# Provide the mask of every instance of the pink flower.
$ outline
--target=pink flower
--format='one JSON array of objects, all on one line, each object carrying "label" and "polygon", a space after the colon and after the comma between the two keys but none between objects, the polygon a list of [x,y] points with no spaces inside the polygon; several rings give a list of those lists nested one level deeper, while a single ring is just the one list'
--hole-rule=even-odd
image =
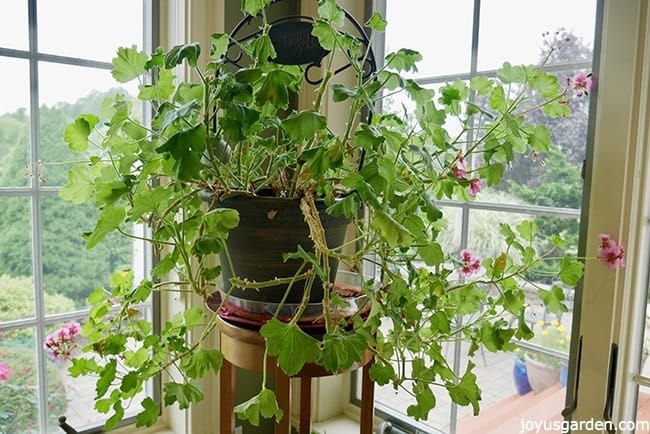
[{"label": "pink flower", "polygon": [[469,189],[469,195],[474,196],[480,192],[483,185],[483,182],[478,178],[474,178],[470,180]]},{"label": "pink flower", "polygon": [[468,277],[475,273],[479,271],[481,267],[481,259],[470,251],[465,249],[460,252],[461,265],[460,274],[465,277]]},{"label": "pink flower", "polygon": [[567,84],[571,89],[575,90],[577,96],[580,97],[584,95],[588,95],[593,87],[593,81],[591,77],[591,73],[587,74],[579,73],[567,79]]},{"label": "pink flower", "polygon": [[455,177],[460,179],[465,177],[467,173],[466,163],[464,157],[460,156],[457,161],[455,165],[452,169],[452,173],[453,173]]},{"label": "pink flower", "polygon": [[12,373],[12,370],[9,369],[7,364],[5,363],[0,363],[0,381],[7,381]]},{"label": "pink flower", "polygon": [[616,269],[625,266],[625,249],[614,240],[613,240],[609,234],[600,234],[599,237],[600,241],[599,250],[599,257],[602,263],[608,266],[609,269]]},{"label": "pink flower", "polygon": [[76,349],[77,345],[75,338],[80,334],[80,327],[79,323],[74,322],[65,325],[46,337],[43,345],[44,349],[50,353],[50,357],[54,360],[68,360],[72,355],[73,350]]}]

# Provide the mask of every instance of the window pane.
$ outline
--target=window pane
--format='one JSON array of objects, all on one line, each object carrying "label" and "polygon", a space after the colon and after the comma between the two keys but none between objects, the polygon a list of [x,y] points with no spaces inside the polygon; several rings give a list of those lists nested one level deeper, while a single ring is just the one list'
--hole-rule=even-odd
[{"label": "window pane", "polygon": [[43,257],[44,289],[46,293],[58,297],[58,303],[45,305],[46,313],[50,314],[65,311],[70,311],[85,307],[86,299],[94,289],[106,286],[114,270],[118,268],[131,268],[133,243],[123,237],[109,236],[91,250],[86,249],[82,233],[92,231],[96,220],[96,209],[92,206],[79,206],[63,201],[57,197],[45,197],[42,202],[43,222]]},{"label": "window pane", "polygon": [[103,100],[111,94],[118,92],[135,94],[137,90],[137,83],[130,83],[125,87],[119,87],[108,70],[88,68],[42,62],[39,65],[39,72],[41,92],[40,129],[42,172],[43,181],[48,185],[63,185],[66,181],[66,174],[69,169],[65,162],[79,160],[80,155],[69,150],[63,140],[64,130],[67,124],[73,120],[79,113],[98,113]]},{"label": "window pane", "polygon": [[29,105],[29,67],[27,61],[20,59],[13,59],[0,56],[0,69],[2,73],[3,79],[0,83],[0,138],[0,187],[18,187],[28,185],[29,179],[26,175],[29,158],[30,130]]},{"label": "window pane", "polygon": [[35,316],[34,305],[34,291],[32,277],[32,268],[30,206],[30,198],[18,197],[0,197],[0,220],[4,222],[3,229],[0,233],[0,322],[28,318]]},{"label": "window pane", "polygon": [[[28,433],[39,432],[39,390],[36,354],[35,329],[28,329],[19,329],[9,332],[0,332],[0,371],[4,372],[4,381],[0,383],[0,433]],[[59,370],[54,367],[47,367],[47,375],[48,385],[46,393],[50,398],[53,412],[64,414],[67,408],[68,403]],[[54,432],[57,428],[54,421],[49,428],[50,432]]]},{"label": "window pane", "polygon": [[3,0],[0,4],[0,47],[7,48],[24,50],[28,50],[28,6],[27,1],[21,0]]},{"label": "window pane", "polygon": [[74,0],[38,0],[39,51],[44,53],[106,61],[110,61],[115,55],[116,47],[136,45],[142,49],[143,2],[139,1],[127,0],[102,1]]},{"label": "window pane", "polygon": [[[563,43],[562,51],[574,61],[581,60],[590,60],[594,34],[596,4],[596,0],[579,0],[568,2],[561,0],[551,0],[540,2],[513,0],[495,0],[481,3],[481,11],[479,37],[478,70],[498,69],[505,61],[515,64],[538,64],[545,54],[543,48],[543,32],[551,32],[550,38],[556,31],[560,31],[558,37],[563,38],[565,31],[571,40]],[[535,19],[518,19],[510,17],[535,17]],[[555,63],[563,59],[554,57],[550,60]]]},{"label": "window pane", "polygon": [[[422,53],[423,59],[418,66],[419,72],[413,75],[418,77],[469,72],[471,57],[471,45],[473,6],[473,0],[458,0],[451,2],[424,2],[417,0],[387,0],[387,6],[386,17],[388,24],[386,31],[386,53],[393,52],[401,48],[410,48]],[[423,30],[415,33],[413,29]]]}]

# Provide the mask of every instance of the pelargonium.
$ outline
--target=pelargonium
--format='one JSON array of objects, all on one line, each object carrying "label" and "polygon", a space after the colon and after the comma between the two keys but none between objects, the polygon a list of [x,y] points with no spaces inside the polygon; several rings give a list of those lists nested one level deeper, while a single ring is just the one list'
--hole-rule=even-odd
[{"label": "pelargonium", "polygon": [[10,369],[6,363],[0,363],[0,381],[7,381],[11,375],[13,371]]},{"label": "pelargonium", "polygon": [[615,240],[611,238],[611,235],[604,233],[599,235],[600,242],[599,251],[599,256],[600,261],[611,269],[616,269],[625,266],[625,248]]},{"label": "pelargonium", "polygon": [[46,337],[44,343],[44,348],[53,360],[67,360],[71,357],[73,352],[77,347],[76,339],[80,332],[80,324],[76,322],[72,322],[65,325]]}]

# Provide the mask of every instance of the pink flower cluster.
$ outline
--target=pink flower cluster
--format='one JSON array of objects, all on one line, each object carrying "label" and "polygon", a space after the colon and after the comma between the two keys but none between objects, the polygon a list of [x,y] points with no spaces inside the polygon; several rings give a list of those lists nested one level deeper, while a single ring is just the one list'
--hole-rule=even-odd
[{"label": "pink flower cluster", "polygon": [[8,366],[6,363],[0,363],[0,381],[5,382],[3,381],[7,381],[12,373],[12,371]]},{"label": "pink flower cluster", "polygon": [[[464,179],[467,174],[466,162],[463,156],[459,156],[454,166],[451,170],[454,176],[459,179]],[[469,195],[474,196],[479,193],[484,183],[478,178],[474,178],[469,181]]]},{"label": "pink flower cluster", "polygon": [[592,74],[579,73],[571,77],[567,78],[566,82],[570,89],[575,90],[576,96],[580,97],[584,95],[588,95],[592,90],[593,86]]},{"label": "pink flower cluster", "polygon": [[75,339],[80,333],[80,323],[74,322],[65,325],[46,337],[44,344],[44,348],[50,355],[53,360],[67,360],[71,357],[73,350],[77,347],[77,343]]},{"label": "pink flower cluster", "polygon": [[600,261],[611,269],[616,269],[625,266],[625,251],[624,247],[611,238],[610,234],[600,234],[599,237],[600,241],[599,254]]},{"label": "pink flower cluster", "polygon": [[460,274],[465,277],[468,277],[475,273],[479,271],[481,267],[481,259],[470,251],[465,249],[460,252],[461,267]]}]

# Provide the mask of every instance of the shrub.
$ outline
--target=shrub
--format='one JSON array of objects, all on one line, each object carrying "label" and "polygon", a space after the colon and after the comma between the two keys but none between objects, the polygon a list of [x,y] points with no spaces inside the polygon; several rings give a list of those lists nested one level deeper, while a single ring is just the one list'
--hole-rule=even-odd
[{"label": "shrub", "polygon": [[[12,372],[7,381],[0,384],[0,434],[24,434],[38,432],[39,404],[38,396],[39,390],[37,379],[37,364],[35,352],[26,349],[0,347],[0,360],[8,364]],[[64,382],[57,366],[51,363],[47,363],[47,383],[48,411],[50,415],[48,432],[58,432],[57,418],[66,412],[68,404]]]}]

